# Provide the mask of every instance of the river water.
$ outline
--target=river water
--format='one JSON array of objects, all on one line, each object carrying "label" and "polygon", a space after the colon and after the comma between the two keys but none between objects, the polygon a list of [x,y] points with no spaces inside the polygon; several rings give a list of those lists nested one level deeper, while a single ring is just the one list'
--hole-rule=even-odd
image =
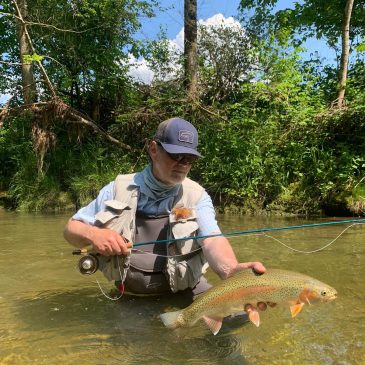
[{"label": "river water", "polygon": [[[144,298],[124,296],[117,301],[111,301],[101,294],[96,279],[108,295],[112,286],[99,273],[83,277],[76,269],[77,257],[71,255],[72,249],[64,240],[61,233],[69,215],[35,215],[0,211],[0,365],[18,364],[184,364],[321,364],[361,365],[365,363],[365,283],[362,272],[365,262],[365,225],[353,225],[324,250],[311,254],[298,253],[283,245],[299,250],[314,250],[324,246],[336,238],[349,224],[268,232],[271,237],[260,235],[246,235],[232,238],[231,242],[240,261],[260,260],[268,267],[288,269],[305,273],[329,284],[337,289],[339,297],[333,302],[305,307],[297,317],[292,320],[288,308],[274,308],[261,313],[261,326],[257,328],[239,317],[224,322],[221,332],[215,337],[200,324],[177,334],[164,327],[157,316],[164,311],[185,306],[179,297]],[[225,232],[326,222],[330,219],[269,218],[226,215],[219,217],[221,229]],[[219,281],[214,273],[208,272],[207,277],[213,284]]]}]

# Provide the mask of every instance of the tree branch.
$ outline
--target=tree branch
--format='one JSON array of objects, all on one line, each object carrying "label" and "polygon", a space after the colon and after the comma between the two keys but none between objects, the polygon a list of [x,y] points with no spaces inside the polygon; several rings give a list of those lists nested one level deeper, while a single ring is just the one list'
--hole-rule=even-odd
[{"label": "tree branch", "polygon": [[124,143],[113,137],[96,124],[95,122],[75,109],[66,104],[60,98],[56,97],[47,102],[39,102],[31,104],[27,104],[12,108],[9,108],[10,100],[9,100],[4,108],[0,110],[0,129],[5,118],[12,114],[17,114],[23,111],[28,110],[38,114],[46,111],[52,108],[54,119],[58,118],[62,120],[66,123],[79,124],[91,128],[95,132],[103,137],[107,141],[121,148],[132,152],[137,151],[129,145]]},{"label": "tree branch", "polygon": [[6,104],[4,108],[0,109],[0,130],[3,126],[4,120],[5,120],[9,113],[9,109],[10,103],[13,97],[14,96],[10,97]]},{"label": "tree branch", "polygon": [[[35,53],[36,55],[36,51],[33,45],[32,40],[27,29],[26,23],[25,22],[22,16],[21,12],[17,3],[16,0],[13,0],[14,5],[15,5],[19,20],[24,24],[24,30],[30,47],[34,55]],[[45,70],[41,61],[36,61],[39,67],[44,78],[48,88],[51,93],[51,94],[54,99],[57,95],[53,86],[47,74],[46,70]]]},{"label": "tree branch", "polygon": [[16,62],[10,62],[4,61],[0,61],[0,64],[15,65],[22,65],[22,63]]},{"label": "tree branch", "polygon": [[0,15],[2,15],[14,17],[22,22],[23,24],[28,25],[34,25],[49,28],[62,32],[66,32],[79,34],[87,32],[94,29],[96,29],[99,27],[95,27],[80,31],[78,31],[70,29],[66,29],[58,28],[58,27],[51,24],[42,23],[40,22],[36,22],[26,21],[20,17],[14,14],[10,13],[2,12],[0,10]]}]

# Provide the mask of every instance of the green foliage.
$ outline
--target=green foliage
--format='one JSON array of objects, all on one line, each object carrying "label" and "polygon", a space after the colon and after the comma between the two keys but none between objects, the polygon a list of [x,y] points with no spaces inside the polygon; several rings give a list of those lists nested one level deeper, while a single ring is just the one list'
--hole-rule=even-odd
[{"label": "green foliage", "polygon": [[[278,39],[286,43],[289,38],[295,37],[298,42],[305,41],[308,37],[325,38],[330,46],[334,47],[338,45],[338,41],[341,34],[341,27],[345,11],[346,1],[340,0],[325,1],[319,0],[307,0],[284,6],[283,9],[277,10],[279,0],[241,0],[240,5],[241,12],[247,17],[247,12],[250,11],[248,27],[252,35],[262,36],[267,31],[274,32]],[[363,21],[365,14],[364,1],[355,1],[352,13],[350,39],[356,44],[358,40],[364,37],[364,25]]]},{"label": "green foliage", "polygon": [[27,157],[34,155],[30,136],[30,128],[29,126],[30,116],[24,114],[24,116],[6,120],[3,126],[0,130],[0,189],[5,190],[9,187],[12,177],[21,167]]},{"label": "green foliage", "polygon": [[257,52],[253,47],[249,38],[242,27],[237,24],[230,27],[222,25],[207,26],[199,25],[199,46],[198,50],[199,76],[199,85],[201,92],[201,98],[207,103],[220,103],[235,100],[235,95],[243,82],[252,79],[256,67],[257,57]]},{"label": "green foliage", "polygon": [[[154,0],[148,1],[126,0],[121,1],[107,0],[60,1],[50,0],[27,0],[28,16],[28,30],[37,53],[26,57],[26,61],[42,61],[47,73],[57,92],[68,103],[91,116],[97,121],[108,121],[113,117],[112,111],[118,104],[126,102],[126,96],[124,90],[128,77],[128,56],[131,52],[137,57],[142,51],[142,44],[133,38],[134,33],[140,28],[140,16],[153,17],[152,4],[156,4]],[[5,72],[0,79],[0,91],[14,95],[21,100],[21,79],[19,63],[19,47],[17,43],[16,18],[12,15],[15,11],[12,2],[6,1],[4,11],[10,15],[0,17],[0,37],[0,50],[1,60],[9,63],[0,63],[0,70]],[[38,89],[41,99],[49,99],[49,90],[42,84]],[[36,79],[41,80],[39,70],[35,67]]]},{"label": "green foliage", "polygon": [[0,170],[1,174],[0,189],[8,191],[8,198],[12,200],[14,206],[21,210],[41,211],[46,210],[59,210],[72,209],[94,199],[102,186],[115,179],[116,175],[120,173],[128,173],[144,164],[145,160],[141,157],[136,161],[136,156],[127,154],[112,147],[106,146],[104,141],[97,137],[89,138],[84,138],[82,144],[77,143],[77,136],[68,135],[64,129],[59,127],[57,131],[58,141],[55,147],[46,154],[44,163],[45,167],[42,174],[37,174],[37,164],[31,141],[31,131],[30,124],[31,116],[27,118],[8,118],[5,125],[0,134]]},{"label": "green foliage", "polygon": [[[201,29],[199,52],[200,105],[187,105],[181,72],[181,53],[171,50],[166,35],[162,32],[159,40],[143,48],[141,42],[131,39],[139,25],[138,14],[151,15],[150,2],[102,0],[82,2],[30,0],[30,21],[49,23],[52,27],[33,24],[31,28],[37,52],[27,61],[42,61],[59,93],[69,104],[93,117],[106,132],[135,149],[126,152],[108,144],[96,135],[77,125],[52,119],[50,127],[57,137],[56,142],[45,156],[43,174],[37,174],[37,164],[32,145],[32,124],[37,116],[20,113],[7,118],[0,129],[0,189],[7,192],[16,208],[27,210],[66,210],[85,205],[96,196],[100,188],[114,179],[116,175],[140,170],[148,162],[143,149],[146,139],[151,138],[158,123],[172,116],[180,116],[194,123],[199,130],[201,150],[204,156],[192,169],[191,177],[203,184],[219,207],[237,207],[246,213],[259,211],[303,214],[344,212],[364,215],[365,137],[365,68],[361,53],[349,68],[347,90],[347,107],[339,111],[330,109],[336,90],[336,68],[327,66],[323,67],[318,59],[301,60],[297,41],[289,42],[299,28],[307,34],[314,27],[303,7],[316,4],[307,2],[277,13],[270,12],[278,1],[241,1],[242,5],[256,8],[256,17],[248,32],[256,26],[261,37],[247,38],[247,34],[238,29]],[[125,61],[129,51],[135,56],[144,54],[156,75],[151,85],[142,85],[132,81],[126,76],[127,68]],[[2,16],[0,20],[1,55],[9,61],[18,61],[14,17]],[[1,64],[0,91],[16,90],[19,83],[19,69]],[[333,10],[342,4],[331,2],[322,30],[328,36],[336,34],[337,30],[330,33],[329,20],[338,17]],[[3,11],[14,11],[9,1]],[[362,35],[363,28],[358,28],[355,34]],[[294,19],[300,10],[304,17]]]},{"label": "green foliage", "polygon": [[44,57],[37,54],[33,54],[31,55],[24,55],[23,58],[23,62],[28,63],[35,62],[39,62],[43,60],[44,58]]},{"label": "green foliage", "polygon": [[265,72],[260,77],[263,81],[242,84],[236,103],[226,107],[227,121],[217,120],[204,123],[200,131],[202,136],[204,149],[203,154],[210,157],[207,160],[203,159],[198,166],[201,178],[221,205],[240,205],[243,211],[262,210],[304,214],[350,212],[346,200],[356,183],[364,174],[364,124],[363,111],[364,97],[354,80],[361,83],[361,68],[357,66],[357,73],[353,77],[352,86],[357,97],[345,111],[327,111],[324,78],[312,70],[315,65],[302,62],[296,54],[278,53],[274,48],[272,53],[265,52]]}]

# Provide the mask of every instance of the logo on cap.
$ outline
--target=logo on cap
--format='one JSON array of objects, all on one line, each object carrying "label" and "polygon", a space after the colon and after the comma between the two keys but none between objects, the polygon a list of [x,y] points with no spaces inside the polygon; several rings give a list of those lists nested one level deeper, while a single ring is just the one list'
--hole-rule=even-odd
[{"label": "logo on cap", "polygon": [[179,141],[188,143],[193,144],[194,136],[194,135],[191,131],[185,130],[180,130],[179,133],[179,138],[178,136]]}]

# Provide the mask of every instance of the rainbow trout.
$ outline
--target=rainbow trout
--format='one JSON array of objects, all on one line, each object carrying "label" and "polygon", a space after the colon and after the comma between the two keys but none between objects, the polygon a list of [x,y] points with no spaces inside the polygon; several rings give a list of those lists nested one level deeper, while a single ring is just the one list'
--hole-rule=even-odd
[{"label": "rainbow trout", "polygon": [[200,295],[191,305],[184,309],[174,312],[169,312],[159,315],[163,322],[168,328],[189,327],[195,324],[198,320],[203,319],[214,335],[218,333],[222,325],[223,318],[227,316],[246,312],[251,322],[258,327],[260,323],[259,310],[265,310],[268,306],[273,307],[279,304],[289,305],[292,317],[298,315],[305,304],[312,304],[318,302],[325,302],[333,300],[338,296],[335,289],[315,279],[300,273],[276,269],[268,269],[263,275],[256,274],[251,270],[243,270]]}]

